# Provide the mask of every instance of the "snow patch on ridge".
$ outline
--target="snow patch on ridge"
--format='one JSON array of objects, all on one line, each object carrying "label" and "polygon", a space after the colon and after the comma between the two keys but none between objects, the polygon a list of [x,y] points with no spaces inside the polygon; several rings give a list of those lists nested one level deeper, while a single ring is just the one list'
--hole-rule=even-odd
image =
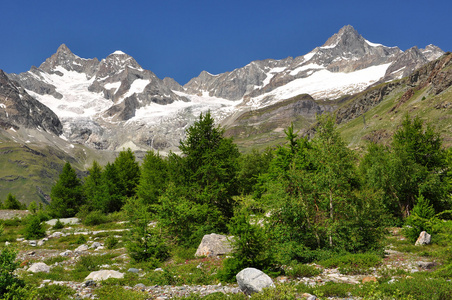
[{"label": "snow patch on ridge", "polygon": [[128,92],[122,96],[122,99],[124,99],[131,96],[136,93],[138,94],[143,92],[145,88],[150,82],[150,80],[140,79],[136,79],[131,85],[131,86]]},{"label": "snow patch on ridge", "polygon": [[[384,76],[386,71],[390,63],[377,66],[375,66],[349,73],[334,73],[324,69],[318,71],[306,78],[295,79],[287,84],[276,89],[266,94],[254,98],[246,104],[255,107],[261,107],[269,105],[281,100],[290,98],[302,94],[309,94],[316,99],[335,99],[345,94],[358,92],[363,90],[373,83],[374,83]],[[262,102],[270,97],[273,100],[264,104]]]},{"label": "snow patch on ridge", "polygon": [[373,43],[367,40],[364,41],[369,45],[373,47],[375,47],[384,46],[381,44]]},{"label": "snow patch on ridge", "polygon": [[238,102],[210,96],[206,93],[205,93],[200,96],[177,91],[172,91],[177,95],[188,98],[190,101],[186,102],[182,101],[174,101],[173,103],[162,105],[154,103],[140,108],[135,111],[135,116],[127,121],[126,124],[135,123],[144,123],[148,125],[154,125],[169,122],[167,121],[182,115],[190,114],[198,117],[200,113],[204,113],[210,110],[214,119],[218,122],[226,117],[233,111]]},{"label": "snow patch on ridge", "polygon": [[63,75],[40,73],[46,83],[48,83],[57,87],[56,91],[64,96],[62,99],[57,99],[50,95],[41,95],[29,90],[26,90],[30,95],[50,108],[61,119],[69,118],[92,117],[104,110],[109,108],[113,103],[109,100],[106,99],[100,94],[89,91],[88,88],[94,80],[94,78],[88,79],[85,74],[74,71],[69,71],[59,65],[54,69],[60,71]]}]

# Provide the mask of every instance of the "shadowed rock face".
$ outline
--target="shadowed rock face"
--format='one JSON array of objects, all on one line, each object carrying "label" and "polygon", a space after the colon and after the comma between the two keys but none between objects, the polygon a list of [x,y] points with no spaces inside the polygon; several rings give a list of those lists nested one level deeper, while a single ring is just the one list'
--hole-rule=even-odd
[{"label": "shadowed rock face", "polygon": [[23,126],[26,128],[41,128],[49,132],[59,135],[62,133],[62,125],[58,117],[47,107],[27,94],[22,87],[10,80],[2,70],[0,70],[0,105],[2,109],[0,109],[0,126],[4,129],[8,129],[10,128],[17,129]]}]

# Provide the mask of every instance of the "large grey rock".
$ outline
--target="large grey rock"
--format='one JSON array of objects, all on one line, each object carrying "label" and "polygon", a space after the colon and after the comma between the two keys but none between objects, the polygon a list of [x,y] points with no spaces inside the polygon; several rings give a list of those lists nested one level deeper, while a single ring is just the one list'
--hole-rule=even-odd
[{"label": "large grey rock", "polygon": [[90,248],[86,245],[85,244],[81,245],[74,250],[74,252],[79,253],[87,250]]},{"label": "large grey rock", "polygon": [[50,271],[50,267],[44,263],[42,262],[40,262],[32,264],[28,270],[30,272],[36,273],[41,272],[49,273],[48,272]]},{"label": "large grey rock", "polygon": [[[80,223],[80,219],[75,217],[71,218],[63,218],[59,219],[60,221],[62,223],[65,225],[75,225]],[[46,224],[51,225],[49,226],[54,226],[56,223],[59,220],[57,219],[52,219],[47,221],[46,220]]]},{"label": "large grey rock", "polygon": [[260,270],[253,268],[247,268],[237,273],[236,277],[239,287],[244,293],[248,295],[262,291],[262,289],[269,287],[274,287],[274,284],[271,278]]},{"label": "large grey rock", "polygon": [[224,255],[228,253],[232,252],[232,247],[226,236],[213,233],[212,234],[206,235],[203,238],[194,256],[204,256],[211,257],[219,255]]},{"label": "large grey rock", "polygon": [[102,270],[98,271],[95,271],[90,273],[85,279],[85,280],[89,280],[90,279],[96,281],[101,281],[105,280],[109,278],[123,278],[124,276],[124,274],[120,272],[113,270]]},{"label": "large grey rock", "polygon": [[427,231],[422,231],[419,236],[415,244],[417,246],[422,245],[426,245],[430,244],[431,240],[431,235],[426,232]]}]

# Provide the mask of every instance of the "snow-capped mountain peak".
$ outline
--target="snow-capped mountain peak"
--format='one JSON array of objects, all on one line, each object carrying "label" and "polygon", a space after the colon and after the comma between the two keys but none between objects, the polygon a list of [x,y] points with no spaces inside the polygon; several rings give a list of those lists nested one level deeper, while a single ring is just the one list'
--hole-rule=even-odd
[{"label": "snow-capped mountain peak", "polygon": [[112,53],[102,60],[79,58],[64,44],[38,68],[32,67],[29,71],[18,75],[10,73],[9,77],[19,82],[30,94],[53,110],[63,122],[64,137],[73,142],[85,143],[95,148],[118,150],[124,145],[135,145],[137,149],[175,149],[185,133],[185,129],[198,117],[199,113],[210,109],[216,120],[226,119],[230,123],[243,112],[268,106],[301,94],[310,94],[313,99],[335,99],[347,94],[357,93],[376,83],[405,76],[421,65],[438,57],[444,52],[432,44],[423,49],[413,48],[403,52],[397,47],[389,47],[366,40],[351,25],[342,28],[322,45],[303,55],[278,60],[272,59],[253,61],[241,68],[215,75],[205,71],[182,87],[171,78],[160,79],[151,71],[143,69],[133,57],[119,50]]}]

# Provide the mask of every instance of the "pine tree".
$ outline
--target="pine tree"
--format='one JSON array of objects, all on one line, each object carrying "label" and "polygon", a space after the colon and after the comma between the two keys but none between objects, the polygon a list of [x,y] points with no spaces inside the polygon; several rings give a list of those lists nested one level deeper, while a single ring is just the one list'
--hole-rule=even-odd
[{"label": "pine tree", "polygon": [[94,161],[91,168],[88,169],[89,175],[85,179],[83,187],[87,204],[89,205],[89,210],[97,210],[106,212],[107,210],[106,208],[108,200],[108,193],[104,179],[102,175],[102,167],[95,161]]},{"label": "pine tree", "polygon": [[66,217],[72,217],[77,213],[80,206],[84,204],[84,199],[82,185],[74,170],[68,161],[64,166],[62,171],[56,184],[52,187],[50,196],[52,200],[49,206],[49,210],[52,215],[59,218]]},{"label": "pine tree", "polygon": [[143,162],[141,166],[141,174],[139,184],[137,188],[137,196],[142,199],[145,204],[149,205],[153,205],[158,202],[158,198],[166,188],[166,184],[168,177],[168,172],[167,165],[164,159],[157,153],[157,154],[150,150],[146,155]]},{"label": "pine tree", "polygon": [[209,111],[205,115],[201,114],[198,121],[188,128],[185,141],[181,141],[179,148],[184,155],[183,162],[186,184],[189,188],[189,195],[193,196],[198,203],[207,203],[213,210],[217,210],[225,221],[232,217],[234,203],[232,200],[232,196],[236,195],[238,190],[236,176],[238,169],[238,160],[239,154],[237,146],[233,143],[231,139],[223,137],[224,130],[219,127],[215,127],[214,121]]},{"label": "pine tree", "polygon": [[125,199],[136,195],[136,188],[139,182],[140,176],[140,170],[138,162],[136,162],[134,153],[129,148],[120,152],[114,163],[114,167],[116,171],[117,185],[121,196]]},{"label": "pine tree", "polygon": [[6,209],[17,210],[22,209],[22,207],[21,203],[16,199],[17,198],[10,193],[9,193],[3,205],[3,208]]}]

